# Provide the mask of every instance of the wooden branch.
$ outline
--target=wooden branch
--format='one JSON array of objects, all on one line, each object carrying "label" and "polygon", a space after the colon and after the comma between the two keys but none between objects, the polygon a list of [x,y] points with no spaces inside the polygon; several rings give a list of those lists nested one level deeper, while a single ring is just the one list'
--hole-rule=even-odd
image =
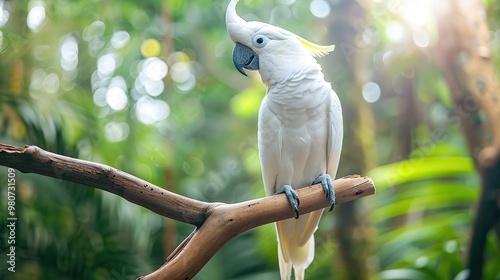
[{"label": "wooden branch", "polygon": [[[173,256],[169,258],[168,262],[158,270],[142,278],[143,279],[192,279],[196,274],[221,247],[231,239],[243,232],[261,225],[285,219],[294,217],[294,213],[291,209],[288,201],[284,195],[279,195],[232,204],[220,204],[211,208],[207,215],[207,219],[200,229],[193,234],[190,241]],[[375,190],[370,178],[355,176],[339,179],[334,181],[337,205],[364,196],[373,194]],[[302,202],[299,207],[299,213],[304,214],[330,206],[320,184],[296,190]]]},{"label": "wooden branch", "polygon": [[182,222],[197,226],[201,226],[205,219],[205,215],[211,205],[210,203],[200,201],[192,199],[167,191],[148,182],[106,165],[63,156],[49,152],[35,146],[27,146],[20,148],[8,145],[0,144],[0,165],[14,168],[25,173],[34,173],[82,184],[113,193],[163,216]]},{"label": "wooden branch", "polygon": [[[163,216],[196,226],[196,230],[167,258],[167,262],[155,272],[140,278],[145,279],[191,279],[226,242],[243,232],[261,225],[285,219],[294,217],[294,213],[291,209],[285,195],[272,196],[233,204],[215,203],[208,203],[188,198],[165,190],[143,180],[121,171],[105,165],[64,156],[48,152],[35,146],[27,146],[20,148],[8,145],[0,144],[0,165],[17,169],[25,173],[34,173],[70,181],[93,187],[113,193]],[[373,194],[375,190],[374,184],[370,178],[355,175],[335,180],[336,203],[339,204]],[[328,207],[329,203],[320,184],[296,190],[302,201],[298,210],[302,214]]]}]

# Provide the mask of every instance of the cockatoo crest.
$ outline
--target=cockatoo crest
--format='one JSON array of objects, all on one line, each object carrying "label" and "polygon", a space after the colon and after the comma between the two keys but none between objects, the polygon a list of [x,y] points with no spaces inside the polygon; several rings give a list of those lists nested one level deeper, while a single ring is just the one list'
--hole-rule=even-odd
[{"label": "cockatoo crest", "polygon": [[335,49],[335,45],[327,45],[327,46],[315,44],[301,37],[296,35],[296,37],[300,42],[309,52],[313,57],[321,57],[325,56],[330,52],[331,52]]},{"label": "cockatoo crest", "polygon": [[232,41],[236,43],[233,53],[233,62],[240,73],[246,75],[242,68],[253,70],[259,70],[264,81],[271,77],[279,75],[271,72],[289,73],[302,68],[306,65],[311,65],[311,57],[322,57],[334,50],[334,45],[326,46],[315,44],[291,32],[276,26],[256,21],[247,22],[236,13],[236,5],[239,0],[231,0],[227,8],[226,17],[226,24],[228,33]]}]

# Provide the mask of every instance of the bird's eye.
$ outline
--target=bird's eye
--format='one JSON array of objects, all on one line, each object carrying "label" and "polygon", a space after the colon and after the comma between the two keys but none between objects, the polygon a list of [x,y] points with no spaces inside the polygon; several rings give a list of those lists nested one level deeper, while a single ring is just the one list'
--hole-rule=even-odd
[{"label": "bird's eye", "polygon": [[253,41],[255,46],[259,48],[261,48],[265,46],[269,40],[268,37],[267,37],[263,35],[256,35]]}]

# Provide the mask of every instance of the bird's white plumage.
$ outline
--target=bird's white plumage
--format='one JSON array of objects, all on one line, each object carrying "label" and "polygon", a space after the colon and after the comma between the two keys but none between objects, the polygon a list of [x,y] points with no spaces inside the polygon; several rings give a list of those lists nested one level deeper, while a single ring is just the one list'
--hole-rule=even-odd
[{"label": "bird's white plumage", "polygon": [[[273,195],[283,184],[288,184],[295,188],[307,186],[320,175],[327,173],[334,178],[336,174],[342,143],[342,117],[340,104],[337,96],[331,88],[330,84],[324,81],[320,66],[315,64],[306,70],[280,83],[269,85],[268,92],[262,102],[259,115],[258,143],[265,189],[267,195]],[[291,219],[279,222],[276,226],[280,248],[280,263],[282,279],[289,279],[292,263],[295,267],[296,279],[311,262],[314,256],[314,242],[311,238],[321,217],[322,210],[302,215],[297,219]]]},{"label": "bird's white plumage", "polygon": [[[296,189],[310,185],[317,177],[326,173],[335,179],[342,145],[342,113],[338,97],[325,80],[320,68],[313,56],[321,56],[333,50],[333,46],[322,46],[314,44],[284,29],[260,22],[247,22],[238,16],[235,9],[238,0],[231,0],[226,13],[226,22],[228,33],[232,40],[249,48],[258,56],[258,68],[262,81],[267,85],[267,93],[262,102],[259,113],[258,142],[265,191],[267,195],[272,195],[285,184]],[[314,259],[314,234],[323,210],[301,215],[298,219],[289,219],[275,223],[279,246],[278,250],[281,280],[290,280],[292,266],[297,280],[303,279],[305,270]],[[266,39],[267,44],[263,47],[255,44],[257,36]]]}]

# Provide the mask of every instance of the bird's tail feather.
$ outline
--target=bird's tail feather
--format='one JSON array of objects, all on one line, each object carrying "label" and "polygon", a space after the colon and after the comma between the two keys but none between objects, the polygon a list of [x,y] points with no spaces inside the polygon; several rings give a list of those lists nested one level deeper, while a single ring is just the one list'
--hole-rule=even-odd
[{"label": "bird's tail feather", "polygon": [[292,265],[295,273],[295,279],[299,280],[303,279],[304,271],[310,264],[314,257],[314,239],[313,234],[317,227],[318,222],[322,213],[322,209],[311,213],[300,216],[299,219],[292,219],[276,222],[276,228],[278,240],[278,250],[281,280],[290,280]]}]

